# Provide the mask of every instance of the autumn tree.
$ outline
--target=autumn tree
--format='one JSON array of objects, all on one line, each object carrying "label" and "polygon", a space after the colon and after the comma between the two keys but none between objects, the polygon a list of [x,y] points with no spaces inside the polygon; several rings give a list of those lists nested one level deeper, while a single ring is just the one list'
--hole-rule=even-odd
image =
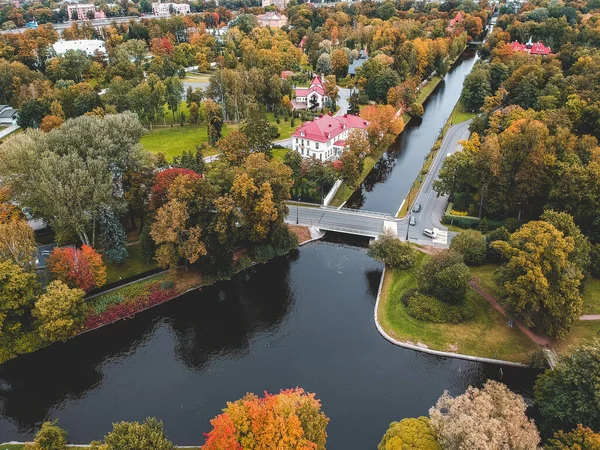
[{"label": "autumn tree", "polygon": [[419,290],[425,293],[433,296],[447,303],[461,303],[465,298],[469,281],[471,277],[469,268],[464,264],[462,255],[452,250],[447,249],[433,254],[420,270],[418,274],[418,282]]},{"label": "autumn tree", "polygon": [[548,430],[569,430],[579,424],[596,430],[600,428],[600,376],[600,343],[597,339],[585,343],[574,350],[569,357],[560,357],[553,370],[548,370],[538,377],[534,389],[535,403],[540,412],[544,428]]},{"label": "autumn tree", "polygon": [[498,241],[491,243],[492,247],[498,250],[508,261],[499,271],[497,279],[506,292],[506,301],[512,313],[518,314],[524,318],[527,325],[539,327],[543,331],[553,337],[562,337],[568,332],[581,313],[582,301],[579,291],[580,283],[583,277],[581,269],[569,259],[574,250],[574,238],[565,236],[550,223],[539,221],[531,221],[512,234],[509,241]]},{"label": "autumn tree", "polygon": [[382,439],[377,448],[379,450],[442,450],[442,446],[438,443],[436,433],[431,427],[429,418],[425,417],[417,418],[406,418],[398,422],[392,422]]},{"label": "autumn tree", "polygon": [[544,450],[600,450],[600,433],[596,433],[590,427],[584,427],[579,423],[576,428],[569,432],[566,432],[561,430],[555,433],[553,438],[549,439],[548,443],[544,446]]},{"label": "autumn tree", "polygon": [[344,78],[347,74],[349,65],[348,56],[345,50],[341,49],[337,49],[332,52],[331,57],[331,63],[333,72],[336,78]]},{"label": "autumn tree", "polygon": [[8,260],[0,262],[0,337],[8,331],[12,332],[17,331],[21,328],[20,318],[32,307],[35,300],[38,287],[35,274],[26,271],[11,261]]},{"label": "autumn tree", "polygon": [[13,220],[5,223],[0,223],[0,259],[5,260],[11,260],[20,266],[26,269],[32,268],[34,263],[37,250],[37,245],[35,241],[34,233],[31,227],[25,220]]},{"label": "autumn tree", "polygon": [[55,128],[59,127],[60,126],[64,123],[64,119],[60,117],[52,115],[48,115],[43,118],[43,119],[40,125],[40,129],[45,132],[48,132]]},{"label": "autumn tree", "polygon": [[50,283],[46,288],[46,292],[39,297],[31,314],[37,319],[39,335],[48,342],[65,341],[80,330],[85,320],[87,308],[83,300],[85,293],[82,289],[71,289],[66,284],[58,280]]},{"label": "autumn tree", "polygon": [[71,288],[78,288],[88,292],[96,288],[103,286],[106,282],[106,269],[101,256],[94,249],[87,245],[83,245],[80,250],[74,247],[58,247],[54,249],[48,258],[47,262],[47,266],[53,278],[61,281]]},{"label": "autumn tree", "polygon": [[589,273],[591,262],[590,254],[591,250],[591,245],[587,237],[582,234],[578,226],[575,223],[572,216],[567,213],[550,210],[546,210],[540,217],[540,219],[553,225],[558,231],[562,232],[564,236],[573,238],[574,250],[570,255],[569,259],[581,269],[584,274]]},{"label": "autumn tree", "polygon": [[367,129],[368,135],[372,148],[386,147],[401,133],[404,128],[404,124],[401,116],[397,116],[395,108],[390,105],[368,105],[360,113],[360,117],[369,122]]},{"label": "autumn tree", "polygon": [[32,444],[26,444],[25,449],[28,450],[67,450],[67,432],[58,426],[57,420],[53,422],[44,422],[37,434]]},{"label": "autumn tree", "polygon": [[113,424],[113,430],[106,435],[102,444],[96,442],[92,444],[92,449],[99,450],[175,450],[174,444],[168,440],[163,428],[163,423],[154,418],[148,418],[143,422],[121,422]]},{"label": "autumn tree", "polygon": [[324,450],[327,436],[326,429],[329,419],[321,410],[321,405],[313,394],[305,393],[302,388],[283,390],[278,394],[265,394],[265,398],[260,398],[253,394],[248,394],[238,401],[228,403],[222,414],[211,420],[212,430],[208,433],[205,446],[205,450],[220,450],[277,448],[283,450]]},{"label": "autumn tree", "polygon": [[223,125],[223,114],[220,106],[214,101],[210,99],[205,99],[202,103],[206,116],[207,124],[207,129],[209,141],[210,144],[213,145],[219,140],[221,136],[221,132]]},{"label": "autumn tree", "polygon": [[159,173],[156,177],[155,183],[151,190],[150,203],[151,209],[158,209],[167,201],[169,188],[175,180],[177,178],[182,175],[194,178],[200,178],[200,175],[190,169],[176,168],[169,168]]},{"label": "autumn tree", "polygon": [[330,75],[325,77],[325,80],[323,80],[324,94],[328,97],[333,109],[336,109],[336,103],[339,97],[339,89],[336,83],[336,75]]},{"label": "autumn tree", "polygon": [[437,434],[439,442],[443,448],[453,448],[480,450],[502,450],[508,448],[516,450],[535,450],[540,442],[540,438],[533,420],[529,419],[525,413],[527,407],[522,397],[512,392],[504,385],[490,379],[481,389],[469,387],[464,394],[453,397],[446,391],[429,412],[431,426]]},{"label": "autumn tree", "polygon": [[474,230],[466,230],[461,232],[451,240],[450,248],[462,255],[466,264],[473,265],[480,265],[484,263],[486,258],[487,249],[485,236],[481,232]]},{"label": "autumn tree", "polygon": [[387,266],[402,269],[407,269],[415,265],[416,257],[416,252],[409,243],[405,243],[400,240],[395,233],[386,231],[370,244],[368,252],[369,256],[382,262]]}]

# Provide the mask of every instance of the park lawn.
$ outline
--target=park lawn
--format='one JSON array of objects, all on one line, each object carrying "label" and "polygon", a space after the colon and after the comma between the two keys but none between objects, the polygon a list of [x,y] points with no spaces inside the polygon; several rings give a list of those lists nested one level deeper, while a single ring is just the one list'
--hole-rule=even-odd
[{"label": "park lawn", "polygon": [[282,163],[283,161],[284,156],[291,150],[287,148],[276,148],[272,150],[272,153],[273,159],[277,161]]},{"label": "park lawn", "polygon": [[156,261],[152,260],[148,263],[141,253],[141,248],[139,244],[135,244],[127,247],[128,255],[127,259],[122,264],[110,263],[106,263],[107,273],[107,279],[106,283],[108,284],[140,274],[151,270],[157,267]]},{"label": "park lawn", "polygon": [[466,121],[475,117],[478,113],[469,112],[464,110],[464,107],[461,101],[459,100],[456,105],[452,113],[452,126]]},{"label": "park lawn", "polygon": [[280,122],[278,125],[273,113],[271,112],[266,113],[266,117],[270,124],[276,126],[279,132],[279,136],[274,140],[278,140],[290,138],[299,125],[301,125],[301,121],[298,119],[295,120],[295,124],[292,128],[291,123],[291,117],[286,122],[283,117],[280,117]]},{"label": "park lawn", "polygon": [[424,343],[431,349],[450,352],[450,346],[456,346],[458,353],[469,355],[505,360],[523,363],[528,363],[538,347],[515,327],[509,328],[504,317],[490,306],[488,302],[470,289],[467,295],[474,300],[476,312],[475,317],[468,322],[457,324],[438,324],[421,321],[409,316],[400,300],[402,295],[406,290],[417,286],[417,270],[429,258],[420,252],[415,267],[409,270],[387,269],[378,309],[379,323],[388,334],[398,340]]},{"label": "park lawn", "polygon": [[[339,206],[349,199],[355,190],[355,188],[348,186],[346,182],[344,181],[329,204],[331,206]],[[370,172],[379,159],[372,156],[367,156],[364,160],[363,170],[358,182],[359,186],[364,180]]]},{"label": "park lawn", "polygon": [[600,280],[592,277],[588,277],[584,284],[584,290],[582,294],[583,302],[583,314],[600,314]]},{"label": "park lawn", "polygon": [[442,77],[436,75],[427,83],[423,87],[419,92],[418,97],[417,95],[416,103],[423,104],[443,79]]},{"label": "park lawn", "polygon": [[[165,128],[155,128],[140,139],[140,142],[146,150],[157,153],[160,152],[164,153],[168,161],[171,162],[175,156],[181,155],[184,150],[195,150],[196,146],[204,142],[208,142],[208,137],[206,124],[199,124],[197,125],[176,126]],[[222,131],[223,136],[227,135],[236,125],[224,124]],[[203,156],[210,156],[218,153],[216,149],[211,149]]]},{"label": "park lawn", "polygon": [[592,340],[600,335],[600,321],[577,321],[574,325],[567,337],[559,341],[554,341],[552,348],[560,355],[567,355],[571,354],[573,348],[580,346],[584,340]]},{"label": "park lawn", "polygon": [[500,266],[496,264],[485,264],[480,266],[470,266],[471,274],[473,277],[477,277],[479,279],[481,287],[488,293],[492,295],[498,300],[503,296],[502,288],[498,286],[495,282],[494,277],[494,273]]},{"label": "park lawn", "polygon": [[175,113],[175,117],[173,120],[173,112],[169,109],[168,104],[165,103],[164,108],[164,120],[160,123],[156,124],[159,126],[162,125],[166,122],[167,126],[173,124],[179,125],[179,113],[184,113],[185,117],[186,124],[188,123],[189,117],[189,109],[186,101],[181,101],[178,109]]}]

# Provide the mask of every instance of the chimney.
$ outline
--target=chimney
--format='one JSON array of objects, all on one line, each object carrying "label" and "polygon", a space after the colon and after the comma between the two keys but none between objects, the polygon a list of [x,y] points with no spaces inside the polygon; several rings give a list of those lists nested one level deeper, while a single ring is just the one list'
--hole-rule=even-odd
[{"label": "chimney", "polygon": [[323,116],[323,114],[319,114],[319,118],[322,118]]},{"label": "chimney", "polygon": [[347,118],[348,116],[347,112],[345,115],[344,113],[344,118]]}]

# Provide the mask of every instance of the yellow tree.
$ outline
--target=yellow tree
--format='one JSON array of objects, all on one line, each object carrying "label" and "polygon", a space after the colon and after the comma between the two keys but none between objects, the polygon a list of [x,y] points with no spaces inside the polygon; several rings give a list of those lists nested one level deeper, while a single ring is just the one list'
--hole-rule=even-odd
[{"label": "yellow tree", "polygon": [[34,236],[33,230],[25,220],[15,220],[4,223],[0,223],[0,259],[5,260],[11,260],[23,268],[31,268],[34,261],[37,248]]}]

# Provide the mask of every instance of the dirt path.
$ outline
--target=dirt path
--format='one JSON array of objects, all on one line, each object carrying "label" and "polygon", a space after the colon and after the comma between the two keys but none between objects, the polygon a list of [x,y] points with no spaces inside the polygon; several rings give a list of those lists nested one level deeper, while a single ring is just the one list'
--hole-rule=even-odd
[{"label": "dirt path", "polygon": [[[474,290],[489,302],[491,306],[504,316],[509,317],[504,309],[493,296],[482,289],[479,283],[479,278],[473,277],[469,283],[470,287]],[[514,319],[514,324],[529,338],[538,345],[545,347],[550,347],[552,341],[548,337],[536,333],[520,322]]]},{"label": "dirt path", "polygon": [[600,321],[600,314],[597,314],[593,315],[582,315],[579,320],[584,321]]}]

